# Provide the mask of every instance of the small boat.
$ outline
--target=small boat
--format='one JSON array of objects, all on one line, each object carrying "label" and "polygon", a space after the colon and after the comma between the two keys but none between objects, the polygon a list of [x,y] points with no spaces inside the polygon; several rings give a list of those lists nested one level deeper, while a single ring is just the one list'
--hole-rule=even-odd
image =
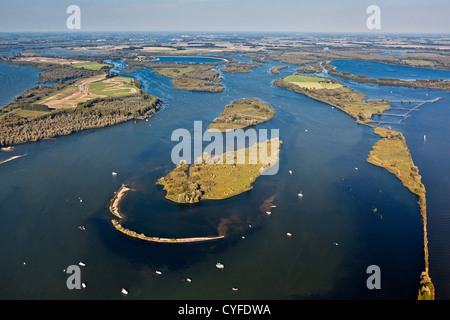
[{"label": "small boat", "polygon": [[82,287],[83,289],[86,288],[86,283],[82,283]]},{"label": "small boat", "polygon": [[234,291],[238,291],[238,288],[234,287],[231,289]]},{"label": "small boat", "polygon": [[271,205],[271,208],[276,208],[278,206],[275,205]]},{"label": "small boat", "polygon": [[87,229],[83,226],[79,226],[78,229],[82,231],[85,231]]},{"label": "small boat", "polygon": [[292,235],[292,234],[288,232],[288,233],[285,234],[289,237],[293,236]]},{"label": "small boat", "polygon": [[336,242],[332,243],[336,246],[340,245]]},{"label": "small boat", "polygon": [[292,174],[292,170],[289,170],[289,173]]},{"label": "small boat", "polygon": [[216,267],[219,269],[223,269],[224,267],[224,265],[223,264],[218,262],[217,264],[216,262]]},{"label": "small boat", "polygon": [[77,263],[81,266],[84,266],[82,267],[86,266],[83,262],[81,262]]},{"label": "small boat", "polygon": [[189,278],[186,279],[187,282],[191,282],[192,280]]},{"label": "small boat", "polygon": [[426,140],[426,136],[425,134],[423,138],[424,140],[425,142]]},{"label": "small boat", "polygon": [[355,170],[359,170],[358,167],[355,167]]},{"label": "small boat", "polygon": [[303,197],[303,193],[301,192],[297,195],[301,198]]},{"label": "small boat", "polygon": [[118,174],[116,172],[112,172],[112,176],[116,176]]},{"label": "small boat", "polygon": [[126,289],[122,288],[121,293],[125,295],[128,295],[128,291]]},{"label": "small boat", "polygon": [[305,129],[305,132],[308,132],[308,129]]},{"label": "small boat", "polygon": [[270,211],[266,211],[266,214],[269,215],[272,213]]},{"label": "small boat", "polygon": [[154,272],[159,275],[163,274],[162,273],[161,271],[157,270]]}]

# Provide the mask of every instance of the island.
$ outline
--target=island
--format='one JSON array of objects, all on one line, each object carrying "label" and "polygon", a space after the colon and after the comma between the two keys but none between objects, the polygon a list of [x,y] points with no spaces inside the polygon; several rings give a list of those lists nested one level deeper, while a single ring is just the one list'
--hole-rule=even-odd
[{"label": "island", "polygon": [[225,90],[221,82],[222,79],[219,72],[213,69],[223,62],[211,63],[189,63],[167,62],[144,61],[140,60],[133,60],[129,59],[125,61],[130,64],[129,68],[140,68],[145,67],[153,69],[153,73],[156,74],[171,78],[175,89],[180,90],[210,92],[221,92]]},{"label": "island", "polygon": [[[166,176],[159,179],[157,184],[162,185],[167,194],[165,195],[167,199],[177,203],[196,203],[202,200],[216,200],[225,199],[242,193],[252,189],[252,184],[261,174],[265,170],[277,163],[279,159],[279,149],[282,143],[277,137],[262,143],[257,143],[243,150],[237,150],[232,153],[225,153],[216,156],[210,161],[204,161],[200,164],[193,164],[181,163]],[[267,162],[261,163],[261,157],[259,153],[265,150],[267,153]],[[259,154],[258,160],[254,163],[250,163],[250,154],[254,155]],[[245,155],[245,162],[240,164],[238,160],[239,152]],[[232,157],[232,161],[228,161],[227,157]]]},{"label": "island", "polygon": [[279,66],[276,66],[272,68],[271,68],[270,72],[273,74],[277,74],[276,75],[280,73],[279,71],[288,67],[287,65],[283,65]]},{"label": "island", "polygon": [[208,127],[208,131],[214,129],[223,132],[228,130],[239,129],[265,122],[273,118],[276,112],[270,105],[254,98],[249,98],[247,99],[242,99],[238,101],[234,100],[231,104],[226,106],[222,111],[219,117],[213,120],[213,123]]}]

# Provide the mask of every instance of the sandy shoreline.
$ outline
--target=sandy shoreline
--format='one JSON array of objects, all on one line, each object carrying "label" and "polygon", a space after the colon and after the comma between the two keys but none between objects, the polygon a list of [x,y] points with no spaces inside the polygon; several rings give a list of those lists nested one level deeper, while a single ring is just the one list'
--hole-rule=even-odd
[{"label": "sandy shoreline", "polygon": [[[216,236],[196,237],[186,238],[169,238],[153,237],[147,236],[142,233],[140,234],[134,231],[127,229],[122,226],[121,222],[113,219],[111,221],[115,229],[120,232],[130,237],[140,239],[146,241],[152,242],[167,243],[184,243],[203,242],[216,240],[224,238],[222,235]],[[129,190],[134,190],[123,184],[120,188],[115,194],[110,204],[109,209],[111,213],[119,219],[125,218],[119,210],[120,202]]]},{"label": "sandy shoreline", "polygon": [[124,185],[121,186],[121,187],[116,193],[114,197],[111,201],[110,207],[110,212],[117,217],[121,219],[123,218],[123,217],[119,210],[119,206],[120,202],[125,195],[127,191],[133,190]]},{"label": "sandy shoreline", "polygon": [[27,155],[28,154],[22,154],[24,155],[13,156],[5,160],[1,161],[0,160],[0,165],[13,160],[20,158]]}]

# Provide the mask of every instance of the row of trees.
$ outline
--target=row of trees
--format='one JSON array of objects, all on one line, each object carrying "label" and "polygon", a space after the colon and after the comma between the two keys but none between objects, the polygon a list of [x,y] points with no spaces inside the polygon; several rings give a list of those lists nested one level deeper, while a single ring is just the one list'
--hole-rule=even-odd
[{"label": "row of trees", "polygon": [[6,146],[60,136],[69,134],[83,130],[94,128],[99,128],[119,123],[133,119],[141,118],[150,116],[158,110],[160,106],[160,100],[152,95],[135,95],[126,97],[114,97],[101,99],[97,99],[94,103],[88,105],[84,105],[71,109],[61,109],[29,120],[23,119],[19,123],[10,124],[0,123],[0,146]]}]

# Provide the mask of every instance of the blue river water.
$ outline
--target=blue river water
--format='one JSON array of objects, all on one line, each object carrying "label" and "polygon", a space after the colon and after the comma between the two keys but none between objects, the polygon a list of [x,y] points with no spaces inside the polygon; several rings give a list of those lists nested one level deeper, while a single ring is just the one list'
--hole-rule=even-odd
[{"label": "blue river water", "polygon": [[15,96],[32,87],[38,83],[39,79],[39,75],[40,71],[32,67],[22,67],[10,65],[8,64],[0,63],[0,107],[10,103]]},{"label": "blue river water", "polygon": [[329,64],[336,66],[338,71],[347,72],[358,75],[364,75],[373,78],[398,78],[402,80],[406,80],[425,79],[425,80],[436,79],[450,80],[450,70],[445,70],[424,68],[408,67],[410,66],[393,65],[372,61],[339,60],[334,60]]},{"label": "blue river water", "polygon": [[[298,94],[272,85],[274,79],[295,73],[296,66],[290,66],[274,76],[269,69],[282,63],[271,61],[246,73],[222,74],[225,91],[218,93],[193,92],[174,90],[170,79],[156,75],[144,67],[129,75],[141,81],[143,90],[160,97],[164,108],[151,118],[49,140],[17,146],[12,154],[28,155],[0,166],[0,222],[4,229],[0,237],[0,274],[0,299],[375,299],[416,299],[420,273],[423,269],[422,221],[416,199],[395,176],[366,162],[367,155],[377,139],[370,128],[356,124],[352,118],[336,109]],[[185,128],[192,132],[194,121],[202,121],[204,129],[232,100],[251,97],[269,103],[277,112],[275,118],[255,128],[279,129],[282,144],[279,174],[259,177],[249,192],[222,201],[206,201],[193,205],[177,205],[165,199],[165,192],[155,182],[175,167],[169,156],[175,144],[170,138],[174,129]],[[449,192],[449,111],[447,106],[450,96],[446,91],[369,85],[342,80],[346,84],[371,98],[427,100],[442,97],[438,102],[424,105],[401,125],[392,126],[403,133],[427,189],[431,276],[436,286],[438,298],[450,299],[449,247],[450,209],[446,196]],[[123,201],[122,210],[126,215],[124,226],[145,234],[171,237],[213,235],[224,229],[230,234],[226,240],[212,243],[177,245],[153,244],[127,238],[112,229],[108,207],[110,199],[123,182],[135,188]],[[81,278],[88,286],[83,290],[67,290],[64,268],[83,261]],[[369,290],[366,285],[369,265],[379,265],[382,275],[382,290]],[[269,197],[276,206],[269,217],[259,207]],[[116,73],[123,69],[123,62],[114,60]],[[360,72],[371,72],[372,65],[359,68]],[[126,297],[120,293],[122,287],[130,292]],[[215,268],[217,262],[224,263],[224,269]],[[85,232],[77,230],[80,225],[87,227]],[[301,200],[296,194],[301,191],[305,194]],[[27,69],[31,78],[36,70]],[[399,69],[398,75],[409,77]],[[4,93],[6,100],[13,98]]]}]

